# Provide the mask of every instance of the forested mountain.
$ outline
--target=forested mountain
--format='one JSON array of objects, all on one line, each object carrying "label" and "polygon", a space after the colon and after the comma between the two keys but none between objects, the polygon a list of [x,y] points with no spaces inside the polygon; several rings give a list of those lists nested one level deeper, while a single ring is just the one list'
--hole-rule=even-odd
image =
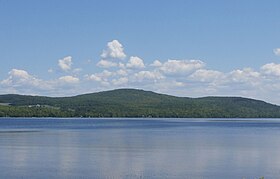
[{"label": "forested mountain", "polygon": [[80,95],[71,97],[58,97],[54,98],[50,97],[35,96],[15,95],[11,94],[7,95],[0,95],[0,116],[3,117],[7,116],[16,117],[163,117],[208,118],[280,118],[280,106],[270,104],[263,101],[238,97],[210,97],[196,98],[178,97],[155,93],[150,91],[146,91],[133,89],[119,89],[116,90]]}]

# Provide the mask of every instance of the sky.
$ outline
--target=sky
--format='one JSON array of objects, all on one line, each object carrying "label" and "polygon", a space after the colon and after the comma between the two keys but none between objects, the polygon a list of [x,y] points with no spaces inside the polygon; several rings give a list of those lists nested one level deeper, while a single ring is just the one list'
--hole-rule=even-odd
[{"label": "sky", "polygon": [[24,0],[0,0],[0,94],[12,93],[34,95],[59,96],[69,96],[106,90],[125,88],[132,88],[148,90],[178,96],[194,97],[213,96],[239,96],[263,100],[275,104],[280,104],[280,0],[236,0],[232,1],[216,0],[209,1],[203,0],[92,0],[59,0]]}]

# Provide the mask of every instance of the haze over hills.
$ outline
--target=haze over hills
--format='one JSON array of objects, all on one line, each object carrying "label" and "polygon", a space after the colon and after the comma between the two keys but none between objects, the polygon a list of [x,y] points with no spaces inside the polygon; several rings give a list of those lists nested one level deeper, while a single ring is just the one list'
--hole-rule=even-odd
[{"label": "haze over hills", "polygon": [[198,98],[178,97],[141,90],[131,89],[116,89],[118,90],[107,91],[81,95],[70,97],[54,97],[32,96],[10,94],[6,95],[0,95],[0,116],[3,117],[7,116],[16,117],[163,117],[198,118],[280,118],[280,107],[276,105],[270,104],[263,101],[238,97],[208,97]]}]

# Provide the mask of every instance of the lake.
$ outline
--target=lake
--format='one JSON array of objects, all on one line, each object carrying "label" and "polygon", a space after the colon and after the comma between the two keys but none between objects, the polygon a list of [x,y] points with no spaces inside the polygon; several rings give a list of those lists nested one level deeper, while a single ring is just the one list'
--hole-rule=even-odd
[{"label": "lake", "polygon": [[188,119],[72,119],[1,118],[0,123],[0,178],[98,178],[112,179],[125,178],[143,178],[160,179],[165,178],[208,179],[236,179],[241,178],[251,179],[263,176],[267,179],[272,178],[279,178],[280,174],[280,120],[276,119]]}]

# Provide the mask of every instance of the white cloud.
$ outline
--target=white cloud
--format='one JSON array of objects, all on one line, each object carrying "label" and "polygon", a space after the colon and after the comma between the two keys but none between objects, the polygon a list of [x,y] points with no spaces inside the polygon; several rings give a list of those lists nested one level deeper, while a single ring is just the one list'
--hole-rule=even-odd
[{"label": "white cloud", "polygon": [[262,72],[267,75],[271,75],[280,76],[280,64],[270,63],[266,64],[261,67]]},{"label": "white cloud", "polygon": [[99,76],[95,74],[93,74],[89,76],[86,76],[87,79],[90,80],[98,82],[101,82],[102,80],[103,79]]},{"label": "white cloud", "polygon": [[277,48],[273,50],[273,51],[275,55],[280,56],[280,48]]},{"label": "white cloud", "polygon": [[127,84],[129,80],[128,79],[127,77],[122,77],[118,79],[113,79],[112,81],[113,85],[114,85],[118,86]]},{"label": "white cloud", "polygon": [[[249,68],[245,68],[241,70],[240,69],[231,71],[228,76],[228,80],[227,82],[231,85],[233,85],[232,82],[237,83],[243,83],[247,86],[244,87],[248,89],[251,87],[255,87],[255,86],[260,84],[262,79],[262,77],[260,73],[253,70],[254,69]],[[239,87],[241,87],[240,85]]]},{"label": "white cloud", "polygon": [[189,80],[190,79],[203,82],[211,82],[218,79],[220,79],[225,75],[221,72],[213,70],[199,69],[197,70],[189,76]]},{"label": "white cloud", "polygon": [[44,81],[33,76],[28,73],[27,71],[19,69],[13,69],[8,73],[9,77],[1,81],[1,85],[11,88],[24,90],[25,89],[29,90],[30,88],[41,89],[49,89],[50,87],[51,86],[47,83],[44,83]]},{"label": "white cloud", "polygon": [[73,68],[73,73],[76,73],[77,74],[81,72],[82,70],[82,68],[75,68],[74,70]]},{"label": "white cloud", "polygon": [[164,76],[160,73],[156,71],[141,71],[137,73],[135,73],[135,75],[136,79],[141,81],[145,79],[152,80],[157,80],[164,79]]},{"label": "white cloud", "polygon": [[59,78],[60,81],[66,83],[70,83],[74,84],[75,83],[79,83],[80,79],[79,81],[79,78],[71,76],[63,76]]},{"label": "white cloud", "polygon": [[9,73],[10,77],[14,78],[23,79],[27,79],[32,78],[32,76],[28,74],[28,72],[24,70],[14,69],[12,69]]},{"label": "white cloud", "polygon": [[119,65],[118,64],[107,60],[102,60],[104,59],[100,60],[97,64],[98,67],[107,68],[115,67]]},{"label": "white cloud", "polygon": [[129,68],[143,68],[145,67],[144,63],[142,59],[136,56],[131,56],[133,57],[130,57],[129,61],[126,66]]},{"label": "white cloud", "polygon": [[187,74],[192,72],[198,69],[200,69],[204,67],[205,66],[204,62],[203,62],[199,60],[169,60],[166,62],[164,62],[160,68],[164,73],[169,74]]},{"label": "white cloud", "polygon": [[127,66],[123,63],[119,63],[118,67],[119,65],[119,68],[125,69],[126,67]]},{"label": "white cloud", "polygon": [[18,93],[23,94],[36,95],[34,94],[43,95],[52,95],[56,96],[59,94],[63,95],[70,94],[74,94],[72,93],[75,88],[69,88],[69,85],[78,83],[79,82],[79,78],[71,76],[64,76],[57,79],[49,80],[43,80],[36,77],[28,73],[27,71],[19,69],[13,69],[8,73],[8,77],[0,82],[0,91],[9,91]]},{"label": "white cloud", "polygon": [[87,75],[86,77],[89,81],[90,80],[98,82],[103,83],[106,82],[107,84],[109,79],[108,78],[114,75],[114,73],[107,70],[104,70],[100,73],[96,73],[91,75]]},{"label": "white cloud", "polygon": [[35,84],[39,82],[39,80],[34,77],[27,72],[27,71],[19,69],[13,69],[8,73],[9,75],[9,77],[1,82],[2,85],[10,85],[14,86],[25,85]]},{"label": "white cloud", "polygon": [[71,69],[71,67],[73,63],[72,62],[72,58],[71,56],[67,56],[67,57],[62,58],[64,59],[59,59],[58,62],[58,66],[59,66],[61,70],[66,71],[72,70]]},{"label": "white cloud", "polygon": [[102,58],[107,59],[107,58],[114,59],[124,59],[126,57],[126,53],[125,55],[124,50],[122,44],[118,41],[116,40],[112,40],[114,41],[108,42],[107,47],[107,49],[103,50],[102,54],[101,55]]},{"label": "white cloud", "polygon": [[122,76],[127,76],[128,74],[128,73],[125,69],[121,69],[117,71],[116,74]]},{"label": "white cloud", "polygon": [[104,77],[102,78],[107,78],[112,76],[114,73],[107,70],[103,70],[100,74],[100,76]]},{"label": "white cloud", "polygon": [[158,67],[162,66],[162,64],[159,60],[155,60],[151,65],[150,63],[150,66],[157,67]]}]

